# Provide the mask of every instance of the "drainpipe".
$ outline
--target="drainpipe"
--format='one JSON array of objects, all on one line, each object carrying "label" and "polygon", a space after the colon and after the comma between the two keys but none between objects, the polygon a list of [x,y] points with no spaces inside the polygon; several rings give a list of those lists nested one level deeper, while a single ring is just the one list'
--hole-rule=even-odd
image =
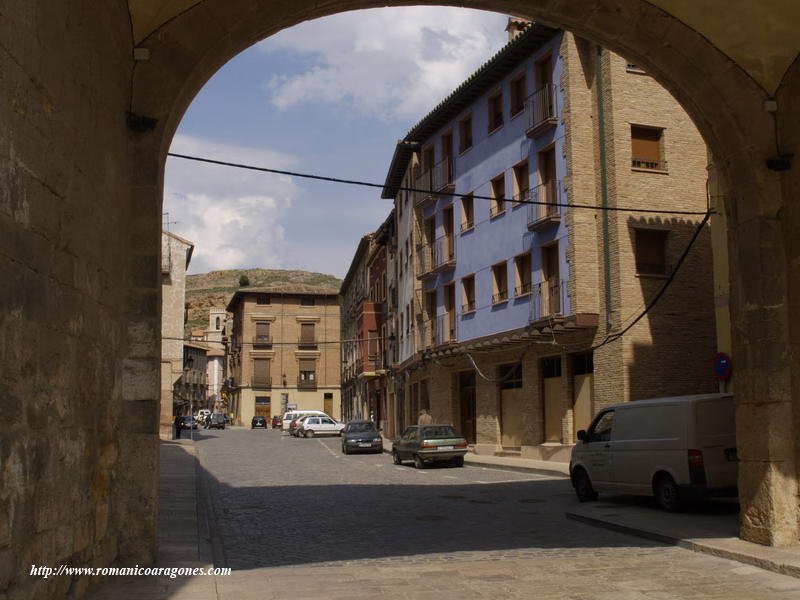
[{"label": "drainpipe", "polygon": [[601,200],[603,224],[603,254],[605,277],[606,305],[606,324],[608,329],[612,325],[611,310],[612,303],[611,296],[611,268],[609,238],[608,183],[606,148],[604,81],[602,71],[602,58],[603,48],[598,45],[596,59],[596,75],[597,99],[599,150],[601,182]]}]

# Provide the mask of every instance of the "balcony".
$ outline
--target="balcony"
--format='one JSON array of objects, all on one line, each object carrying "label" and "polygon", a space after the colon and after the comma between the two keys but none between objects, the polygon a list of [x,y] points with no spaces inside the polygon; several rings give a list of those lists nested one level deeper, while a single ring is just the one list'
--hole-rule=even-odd
[{"label": "balcony", "polygon": [[492,304],[498,304],[503,303],[508,301],[508,289],[503,289],[496,292],[492,294]]},{"label": "balcony", "polygon": [[529,200],[534,203],[528,205],[528,212],[527,227],[530,232],[560,221],[561,215],[561,184],[560,180],[553,180],[535,187],[531,191]]},{"label": "balcony", "polygon": [[306,338],[300,337],[298,341],[298,349],[317,349],[318,345],[316,338]]},{"label": "balcony", "polygon": [[527,282],[522,284],[519,286],[515,287],[515,298],[519,298],[531,294],[532,290],[532,286],[531,282]]},{"label": "balcony", "polygon": [[312,379],[306,379],[301,376],[298,376],[297,383],[297,390],[313,391],[317,391],[317,383],[315,377]]},{"label": "balcony", "polygon": [[266,377],[264,378],[253,378],[252,383],[252,388],[266,389],[270,389],[272,386],[272,381],[271,377]]},{"label": "balcony", "polygon": [[558,120],[557,114],[556,93],[556,88],[554,84],[550,83],[545,85],[528,97],[526,102],[527,116],[526,136],[533,139],[556,125]]},{"label": "balcony", "polygon": [[462,304],[462,314],[467,314],[475,312],[476,308],[476,304],[474,300],[474,299]]},{"label": "balcony", "polygon": [[668,173],[668,165],[667,160],[635,158],[632,157],[631,161],[632,169],[642,171],[651,171],[661,173]]},{"label": "balcony", "polygon": [[416,275],[418,279],[440,271],[455,267],[456,261],[456,237],[452,235],[439,237],[433,244],[428,244],[418,247],[417,258],[417,270]]},{"label": "balcony", "polygon": [[252,341],[253,346],[272,346],[272,337],[269,335],[254,335]]},{"label": "balcony", "polygon": [[415,206],[420,207],[425,206],[434,199],[437,194],[444,192],[452,193],[455,187],[454,180],[454,165],[451,158],[445,158],[417,178],[415,184],[415,188],[421,191],[415,192]]},{"label": "balcony", "polygon": [[532,285],[531,315],[530,319],[532,323],[547,319],[564,316],[567,281],[553,278]]}]

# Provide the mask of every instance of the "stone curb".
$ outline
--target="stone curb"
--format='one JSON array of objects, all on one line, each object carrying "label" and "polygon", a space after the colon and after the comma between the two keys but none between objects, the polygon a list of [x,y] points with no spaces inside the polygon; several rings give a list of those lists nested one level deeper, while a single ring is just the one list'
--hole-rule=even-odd
[{"label": "stone curb", "polygon": [[750,565],[791,577],[800,578],[800,567],[730,549],[721,547],[691,539],[685,539],[661,533],[625,525],[602,519],[570,512],[566,512],[565,517],[572,520],[645,539],[679,547],[723,558]]}]

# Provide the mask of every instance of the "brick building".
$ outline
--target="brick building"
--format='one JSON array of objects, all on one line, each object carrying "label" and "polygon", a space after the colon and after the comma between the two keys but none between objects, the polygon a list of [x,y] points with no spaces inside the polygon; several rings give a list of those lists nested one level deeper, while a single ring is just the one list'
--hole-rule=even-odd
[{"label": "brick building", "polygon": [[[565,461],[578,429],[585,428],[598,409],[615,402],[716,390],[710,366],[715,350],[711,247],[708,227],[703,227],[689,255],[657,305],[620,338],[602,345],[608,337],[625,330],[665,284],[706,211],[706,146],[694,125],[672,96],[643,71],[623,58],[560,30],[510,19],[508,44],[414,127],[396,147],[382,195],[395,201],[396,261],[389,287],[396,289],[398,306],[392,322],[397,334],[386,349],[392,357],[387,432],[396,435],[426,408],[437,421],[456,423],[477,451]],[[653,209],[693,212],[676,216],[646,212]],[[403,192],[405,186],[425,192]]]},{"label": "brick building", "polygon": [[236,424],[249,425],[253,416],[260,415],[268,418],[275,414],[283,414],[288,408],[323,410],[338,418],[340,414],[340,355],[339,350],[340,320],[339,299],[336,291],[324,292],[298,285],[263,288],[249,288],[235,292],[226,309],[233,317],[228,344],[228,411],[233,414]]},{"label": "brick building", "polygon": [[387,369],[391,363],[387,341],[392,333],[390,313],[395,305],[389,297],[388,285],[394,253],[394,210],[377,231],[362,237],[340,289],[342,312],[342,357],[342,417],[347,420],[370,418],[381,426],[386,424],[390,391]]}]

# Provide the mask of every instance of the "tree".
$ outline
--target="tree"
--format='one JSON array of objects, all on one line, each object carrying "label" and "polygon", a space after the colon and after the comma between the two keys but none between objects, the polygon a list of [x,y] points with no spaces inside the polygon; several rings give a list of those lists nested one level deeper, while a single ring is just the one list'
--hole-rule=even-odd
[{"label": "tree", "polygon": [[242,287],[249,286],[250,284],[249,278],[246,274],[242,274],[239,279],[239,286]]}]

